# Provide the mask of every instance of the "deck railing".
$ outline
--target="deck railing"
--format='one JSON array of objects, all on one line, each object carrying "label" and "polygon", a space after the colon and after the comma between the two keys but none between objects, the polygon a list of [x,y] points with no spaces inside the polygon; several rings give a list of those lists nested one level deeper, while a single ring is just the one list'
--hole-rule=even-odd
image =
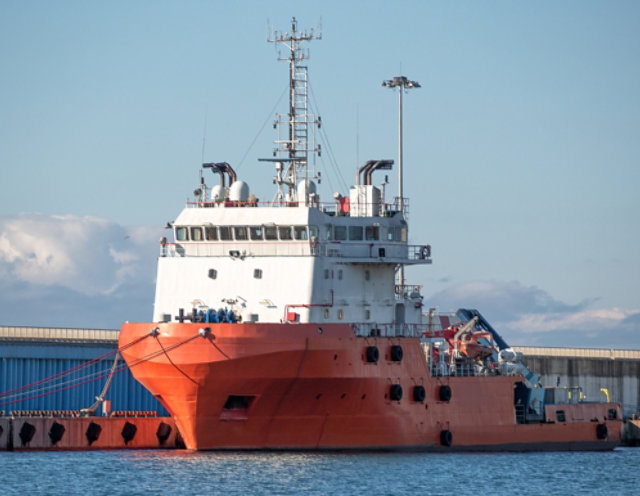
[{"label": "deck railing", "polygon": [[[330,202],[321,202],[310,200],[309,202],[299,201],[260,201],[256,200],[244,201],[236,201],[224,200],[222,201],[190,201],[186,202],[186,208],[295,208],[299,207],[316,208],[330,216],[351,216],[351,206],[347,207],[338,201]],[[390,217],[402,211],[406,219],[409,213],[409,198],[403,198],[402,204],[396,196],[391,203],[372,202],[359,202],[357,209],[362,212],[370,211],[374,212],[374,216]]]},{"label": "deck railing", "polygon": [[384,261],[388,260],[407,263],[431,263],[430,250],[426,245],[409,245],[397,242],[349,242],[331,241],[321,242],[306,240],[302,241],[228,241],[160,243],[160,257],[232,257],[236,258],[274,256],[319,256],[349,259],[360,259]]}]

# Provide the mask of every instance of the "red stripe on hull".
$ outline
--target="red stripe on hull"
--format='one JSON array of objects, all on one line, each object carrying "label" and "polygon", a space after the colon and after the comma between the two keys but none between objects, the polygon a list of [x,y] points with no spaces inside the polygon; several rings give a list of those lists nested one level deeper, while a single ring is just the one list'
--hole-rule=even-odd
[{"label": "red stripe on hull", "polygon": [[[596,404],[575,404],[563,406],[567,422],[557,423],[518,424],[514,415],[514,384],[522,378],[497,376],[483,377],[431,377],[419,340],[415,338],[357,338],[349,325],[282,324],[124,324],[120,336],[122,354],[137,379],[163,402],[174,418],[188,449],[363,449],[478,450],[609,449],[620,442],[621,420],[606,420],[608,409],[618,405]],[[366,351],[367,346],[377,346],[380,356],[376,363],[367,362]],[[403,348],[402,361],[392,361],[391,348],[394,344]],[[597,439],[596,426],[604,422],[608,427],[607,439]],[[444,384],[451,388],[451,401],[440,401],[440,388]],[[413,388],[425,387],[425,401],[413,401]],[[391,396],[391,385],[401,385],[403,398],[394,401]],[[447,435],[442,439],[443,431],[450,431],[451,446],[447,446]],[[206,327],[211,329],[203,338],[197,333]],[[159,329],[156,337],[148,334],[153,328]]]}]

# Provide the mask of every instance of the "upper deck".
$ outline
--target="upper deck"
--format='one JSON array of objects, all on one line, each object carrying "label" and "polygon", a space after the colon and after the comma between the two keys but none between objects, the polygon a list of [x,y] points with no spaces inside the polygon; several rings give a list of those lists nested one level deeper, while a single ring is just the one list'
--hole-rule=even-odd
[{"label": "upper deck", "polygon": [[[229,202],[189,202],[173,224],[175,243],[163,242],[161,256],[208,257],[320,256],[345,259],[344,262],[422,264],[431,263],[430,247],[426,245],[409,245],[405,213],[408,205],[406,201],[402,213],[395,204],[375,205],[376,216],[352,216],[350,210],[338,203],[309,206],[295,202],[279,203]],[[368,210],[375,211],[372,205]]]}]

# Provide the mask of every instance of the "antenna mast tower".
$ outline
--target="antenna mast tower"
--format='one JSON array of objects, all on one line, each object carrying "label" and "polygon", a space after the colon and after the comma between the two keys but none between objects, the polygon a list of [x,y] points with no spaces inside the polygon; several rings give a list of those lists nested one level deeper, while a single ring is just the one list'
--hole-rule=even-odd
[{"label": "antenna mast tower", "polygon": [[[315,143],[315,132],[309,135],[309,125],[320,127],[322,120],[311,113],[308,102],[308,67],[301,63],[309,58],[309,54],[301,48],[306,41],[321,40],[321,29],[304,31],[298,31],[295,16],[291,21],[291,32],[282,33],[274,30],[267,38],[268,42],[281,44],[289,51],[287,56],[278,55],[278,60],[289,62],[289,110],[288,115],[276,114],[274,128],[278,128],[278,139],[274,141],[275,145],[273,155],[279,157],[270,161],[276,161],[276,169],[278,174],[275,180],[278,185],[280,200],[284,196],[280,188],[284,185],[288,186],[288,199],[307,202],[307,198],[296,198],[296,186],[300,180],[305,179],[305,184],[309,177],[309,154],[321,154],[321,147]],[[288,131],[283,138],[281,131],[286,127]],[[286,163],[286,171],[282,170]]]}]

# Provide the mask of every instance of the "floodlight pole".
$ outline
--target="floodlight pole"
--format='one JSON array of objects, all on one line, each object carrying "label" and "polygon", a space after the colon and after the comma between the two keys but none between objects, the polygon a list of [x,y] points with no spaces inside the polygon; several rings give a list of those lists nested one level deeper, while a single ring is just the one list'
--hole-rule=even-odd
[{"label": "floodlight pole", "polygon": [[403,191],[403,92],[404,94],[403,87],[400,87],[398,92],[399,98],[399,107],[398,126],[399,132],[398,141],[399,145],[398,154],[399,187],[399,206],[400,210],[404,215],[404,209],[403,200],[404,196]]},{"label": "floodlight pole", "polygon": [[410,80],[404,76],[397,76],[389,80],[382,81],[382,86],[391,88],[392,89],[399,88],[399,115],[398,119],[399,139],[398,163],[399,177],[399,205],[402,212],[403,208],[403,96],[404,90],[415,88],[419,88],[422,86],[416,81]]},{"label": "floodlight pole", "polygon": [[[403,94],[405,89],[418,88],[422,86],[416,81],[410,80],[404,76],[396,76],[391,79],[383,81],[382,86],[393,89],[398,88],[399,100],[399,106],[398,123],[399,135],[398,139],[399,143],[398,157],[399,193],[399,209],[404,216],[403,181]],[[404,293],[404,266],[401,264],[399,272],[399,281],[400,290]]]}]

